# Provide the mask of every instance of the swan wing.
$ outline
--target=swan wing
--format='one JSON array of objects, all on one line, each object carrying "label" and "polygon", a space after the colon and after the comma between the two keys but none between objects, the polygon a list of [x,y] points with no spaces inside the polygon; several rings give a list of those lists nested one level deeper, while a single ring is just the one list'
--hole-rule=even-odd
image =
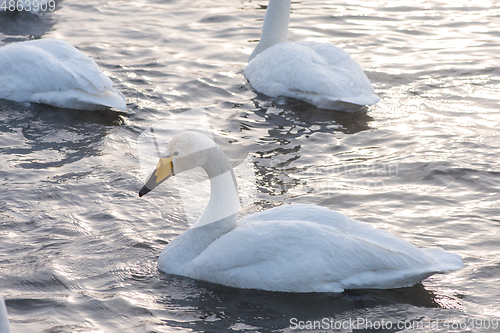
[{"label": "swan wing", "polygon": [[126,110],[126,104],[123,95],[113,87],[112,81],[105,75],[94,61],[65,41],[54,39],[45,39],[7,45],[0,49],[0,98],[22,102],[26,101],[49,104],[61,107],[81,109],[93,109],[97,106],[113,107],[120,110]]},{"label": "swan wing", "polygon": [[372,105],[379,101],[369,80],[360,67],[347,52],[330,43],[320,43],[308,41],[299,43],[287,42],[277,44],[267,49],[250,61],[245,70],[245,75],[254,89],[271,97],[284,96],[305,100],[321,108],[334,109],[338,106],[338,102],[343,102],[360,105]]},{"label": "swan wing", "polygon": [[[326,209],[311,205],[296,205],[301,207],[284,206],[256,214],[238,224],[236,228],[219,238],[185,267],[183,275],[241,288],[252,288],[279,291],[308,292],[322,292],[326,291],[339,292],[345,289],[366,288],[393,288],[412,285],[436,272],[461,268],[462,263],[459,256],[439,249],[420,249],[411,244],[388,233]],[[322,217],[320,222],[310,220]],[[306,208],[303,213],[298,213],[302,208]],[[291,215],[295,215],[293,219],[288,219]],[[275,214],[274,219],[267,219]]]}]

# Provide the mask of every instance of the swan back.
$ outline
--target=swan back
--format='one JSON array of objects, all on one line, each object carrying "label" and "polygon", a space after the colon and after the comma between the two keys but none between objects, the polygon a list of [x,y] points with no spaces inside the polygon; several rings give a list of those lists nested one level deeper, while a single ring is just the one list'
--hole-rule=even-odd
[{"label": "swan back", "polygon": [[463,264],[459,256],[437,248],[421,249],[383,230],[376,229],[368,225],[327,209],[313,205],[292,204],[282,206],[254,214],[239,221],[234,229],[220,238],[184,267],[183,275],[236,287],[293,292],[340,292],[346,289],[373,288],[394,288],[410,286],[435,273],[463,268]]},{"label": "swan back", "polygon": [[[113,86],[112,82],[101,70],[91,58],[79,51],[70,44],[64,41],[56,39],[47,39],[42,42],[38,41],[27,42],[36,47],[39,54],[44,54],[44,60],[51,58],[51,62],[56,60],[60,66],[60,70],[69,72],[76,82],[76,84],[81,89],[93,94],[99,94],[106,89]],[[57,66],[49,66],[53,69]]]},{"label": "swan back", "polygon": [[68,43],[58,39],[44,39],[6,45],[0,49],[0,98],[12,100],[19,102],[31,102],[42,103],[61,107],[77,109],[96,109],[100,106],[113,107],[120,110],[126,110],[125,99],[119,91],[113,88],[113,82],[105,75],[94,61]]},{"label": "swan back", "polygon": [[379,97],[374,94],[374,89],[362,69],[348,53],[340,48],[330,43],[320,43],[307,41],[298,43],[288,42],[278,44],[264,51],[253,59],[246,67],[244,73],[254,89],[271,97],[284,96],[305,100],[321,108],[330,109],[336,109],[340,101],[360,105],[372,105],[379,101]]}]

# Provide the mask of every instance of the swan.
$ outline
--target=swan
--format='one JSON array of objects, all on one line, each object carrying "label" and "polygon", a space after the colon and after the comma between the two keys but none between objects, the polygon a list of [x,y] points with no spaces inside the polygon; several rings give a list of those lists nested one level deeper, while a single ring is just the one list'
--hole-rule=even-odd
[{"label": "swan", "polygon": [[374,89],[363,71],[347,52],[330,43],[322,43],[310,41],[296,42],[287,42],[287,36],[290,13],[291,0],[270,0],[266,12],[260,41],[250,56],[248,64],[244,71],[244,75],[255,90],[270,97],[284,96],[306,101],[320,108],[347,111],[351,109],[347,103],[361,106],[376,104],[380,98],[374,94]]},{"label": "swan", "polygon": [[203,214],[193,226],[174,239],[164,248],[159,257],[158,268],[164,272],[239,288],[287,292],[341,292],[346,289],[379,288],[395,288],[413,285],[435,273],[463,268],[461,257],[438,248],[419,248],[389,233],[325,208],[309,204],[284,205],[247,216],[238,221],[239,201],[235,176],[227,158],[218,146],[205,135],[195,132],[184,132],[173,137],[153,172],[139,192],[139,197],[144,195],[172,176],[198,166],[204,169],[210,179],[211,195]]},{"label": "swan", "polygon": [[10,328],[6,306],[3,298],[1,294],[0,297],[0,332],[3,333],[8,333],[10,332]]},{"label": "swan", "polygon": [[123,94],[113,87],[113,83],[101,70],[93,60],[65,41],[54,39],[42,39],[10,44],[0,48],[0,98],[20,102],[28,102],[41,103],[63,108],[86,110],[92,110],[110,107],[124,111],[126,110],[126,102]]}]

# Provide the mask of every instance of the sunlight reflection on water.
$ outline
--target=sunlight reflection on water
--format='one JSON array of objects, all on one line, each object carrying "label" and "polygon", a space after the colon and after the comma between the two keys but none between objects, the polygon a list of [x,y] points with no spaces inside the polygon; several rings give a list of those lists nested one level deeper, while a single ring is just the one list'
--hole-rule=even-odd
[{"label": "sunlight reflection on water", "polygon": [[[497,57],[500,6],[492,1],[405,1],[293,2],[289,39],[333,42],[350,52],[369,77],[382,101],[362,112],[350,115],[317,109],[301,102],[256,94],[243,77],[243,69],[259,35],[266,1],[219,1],[197,0],[188,4],[176,1],[90,1],[85,3],[63,0],[56,11],[37,16],[0,14],[0,45],[33,38],[61,37],[95,59],[127,98],[129,114],[82,112],[0,101],[0,213],[1,291],[6,299],[13,332],[62,331],[66,332],[195,331],[281,331],[289,327],[290,317],[312,320],[325,317],[404,321],[444,318],[486,319],[499,316],[498,275],[499,145],[499,105],[500,79]],[[412,288],[384,291],[351,291],[340,294],[300,295],[234,289],[161,273],[156,267],[158,255],[167,242],[189,227],[179,192],[172,186],[163,185],[154,196],[139,200],[137,193],[144,180],[136,143],[142,131],[193,107],[205,109],[211,132],[228,154],[236,158],[249,154],[253,160],[257,193],[245,214],[286,203],[316,203],[387,230],[419,246],[439,246],[462,255],[466,268],[446,275],[437,275]]]}]

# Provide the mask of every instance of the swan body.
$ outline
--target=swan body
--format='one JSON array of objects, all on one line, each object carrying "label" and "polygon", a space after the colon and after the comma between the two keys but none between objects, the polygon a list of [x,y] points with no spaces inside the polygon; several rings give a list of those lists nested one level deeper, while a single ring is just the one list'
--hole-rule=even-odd
[{"label": "swan body", "polygon": [[127,110],[124,96],[117,89],[113,88],[113,83],[101,70],[93,60],[66,42],[55,39],[43,39],[11,44],[4,46],[0,48],[0,98],[21,102],[30,102],[47,104],[62,108],[85,110],[92,110],[110,107],[123,111]]},{"label": "swan body", "polygon": [[379,102],[379,97],[374,94],[374,89],[362,69],[348,53],[333,44],[309,41],[295,43],[286,41],[290,10],[290,0],[270,0],[266,13],[260,41],[250,57],[244,74],[254,89],[270,97],[285,96],[306,101],[318,107],[328,109],[349,110],[343,106],[343,102],[358,105],[371,105]]},{"label": "swan body", "polygon": [[237,185],[231,168],[225,156],[215,143],[201,134],[193,132],[185,132],[174,137],[153,173],[139,193],[141,197],[172,175],[200,165],[206,171],[211,183],[211,197],[206,209],[196,224],[169,243],[160,254],[158,268],[165,272],[233,287],[288,292],[341,292],[346,289],[375,288],[395,288],[413,285],[435,273],[463,268],[461,257],[438,248],[419,248],[391,234],[322,207],[308,204],[285,205],[247,216],[237,222],[238,200]]}]

